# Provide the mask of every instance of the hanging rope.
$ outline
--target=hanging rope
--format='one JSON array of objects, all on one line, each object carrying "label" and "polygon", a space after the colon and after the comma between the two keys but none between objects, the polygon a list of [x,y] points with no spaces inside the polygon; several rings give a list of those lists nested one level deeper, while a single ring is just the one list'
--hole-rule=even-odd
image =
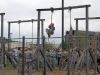
[{"label": "hanging rope", "polygon": [[33,22],[34,20],[32,18],[32,50],[33,48]]},{"label": "hanging rope", "polygon": [[19,19],[18,25],[19,23],[19,48],[20,46],[20,25],[21,21]]},{"label": "hanging rope", "polygon": [[53,12],[51,12],[51,25],[52,23]]},{"label": "hanging rope", "polygon": [[51,7],[51,23],[52,25],[52,20],[54,9],[53,11],[53,7]]},{"label": "hanging rope", "polygon": [[68,11],[70,14],[70,31],[72,27],[71,22],[71,6]]}]

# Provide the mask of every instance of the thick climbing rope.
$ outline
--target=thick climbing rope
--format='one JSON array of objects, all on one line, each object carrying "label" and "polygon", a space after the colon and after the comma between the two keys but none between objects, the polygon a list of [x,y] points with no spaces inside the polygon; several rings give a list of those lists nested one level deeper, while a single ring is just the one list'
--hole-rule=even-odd
[{"label": "thick climbing rope", "polygon": [[20,46],[20,19],[18,23],[19,25],[19,48]]},{"label": "thick climbing rope", "polygon": [[72,27],[71,20],[71,9],[70,7],[68,11],[70,14],[70,31]]},{"label": "thick climbing rope", "polygon": [[32,51],[33,49],[33,18],[32,20]]},{"label": "thick climbing rope", "polygon": [[[51,21],[50,25],[55,25],[52,23],[53,13],[54,11],[52,7],[51,9]],[[48,33],[48,44],[49,42],[50,35]]]}]

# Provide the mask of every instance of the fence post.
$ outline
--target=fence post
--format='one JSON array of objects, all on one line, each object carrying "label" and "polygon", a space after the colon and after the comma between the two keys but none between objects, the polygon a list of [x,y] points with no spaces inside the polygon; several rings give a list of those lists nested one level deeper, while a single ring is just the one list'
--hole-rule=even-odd
[{"label": "fence post", "polygon": [[44,55],[44,66],[43,75],[46,75],[46,59],[45,48],[45,36],[42,36],[42,40],[44,40],[42,42]]},{"label": "fence post", "polygon": [[5,37],[3,37],[2,39],[2,43],[1,41],[2,45],[1,47],[2,49],[2,75],[5,75]]},{"label": "fence post", "polygon": [[25,43],[25,36],[23,36],[22,43],[22,56],[23,54],[22,61],[22,75],[24,75],[24,55]]}]

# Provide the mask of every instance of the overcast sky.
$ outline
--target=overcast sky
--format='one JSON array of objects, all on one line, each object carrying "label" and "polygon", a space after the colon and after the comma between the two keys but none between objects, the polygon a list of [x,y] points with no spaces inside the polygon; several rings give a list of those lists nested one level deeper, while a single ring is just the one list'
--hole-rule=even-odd
[{"label": "overcast sky", "polygon": [[[59,7],[61,7],[61,0],[0,0],[0,13],[5,13],[4,20],[4,36],[7,37],[8,37],[8,26],[7,22],[10,21],[26,20],[37,19],[37,13],[36,9],[41,8]],[[100,4],[100,0],[63,0],[65,1],[64,4],[65,7],[71,6],[84,5],[89,4],[92,6],[89,9],[89,16],[92,17],[99,17],[100,15],[100,9],[99,11]],[[53,22],[55,25],[55,31],[53,36],[52,34],[52,37],[56,36],[60,37],[61,35],[61,11],[54,11],[53,18]],[[20,24],[21,26],[21,30],[20,28],[21,32],[21,37],[23,36],[28,37],[32,37],[32,23],[22,23]],[[75,28],[75,22],[74,18],[80,18],[85,17],[85,9],[83,8],[79,9],[73,9],[72,12],[72,26],[74,30]],[[49,11],[45,11],[47,12],[42,12],[41,14],[41,18],[44,19],[45,19],[44,26],[44,28],[45,30],[46,29],[50,23],[51,21],[50,22],[51,12]],[[91,21],[90,19],[89,24],[89,30],[92,31],[99,31],[100,25],[98,24],[100,24],[99,20],[93,20]],[[68,10],[65,10],[64,13],[65,13],[64,20],[64,33],[67,30],[69,30],[70,24],[69,25],[70,20]],[[19,29],[19,28],[18,24],[11,24],[11,33],[13,33],[11,37],[14,38],[18,38],[19,32],[18,33]],[[79,21],[79,29],[81,30],[85,30],[85,21]],[[33,31],[35,39],[37,36],[37,22],[34,22]],[[61,39],[54,39],[49,40],[53,42],[55,40],[55,43],[60,43],[61,41]],[[44,29],[44,32],[46,37],[47,37],[47,35]],[[33,41],[36,42],[36,40]],[[25,40],[28,41],[30,40]]]}]

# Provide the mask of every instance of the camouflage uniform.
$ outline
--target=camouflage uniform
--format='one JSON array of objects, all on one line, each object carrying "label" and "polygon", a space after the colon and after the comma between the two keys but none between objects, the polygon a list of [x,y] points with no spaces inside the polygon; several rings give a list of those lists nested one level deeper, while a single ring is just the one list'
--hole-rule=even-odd
[{"label": "camouflage uniform", "polygon": [[21,74],[22,70],[22,53],[19,49],[18,51],[18,55],[17,53],[18,57],[18,74],[20,72]]},{"label": "camouflage uniform", "polygon": [[52,68],[55,69],[55,60],[56,56],[54,52],[50,52],[50,59]]},{"label": "camouflage uniform", "polygon": [[47,51],[46,53],[46,57],[47,61],[51,64],[50,57],[50,51]]},{"label": "camouflage uniform", "polygon": [[72,68],[74,68],[76,64],[79,57],[79,55],[76,51],[76,53],[72,53],[71,62],[72,62],[71,66],[72,64]]},{"label": "camouflage uniform", "polygon": [[43,58],[40,52],[39,55],[39,64],[40,66],[38,67],[42,68],[43,66]]},{"label": "camouflage uniform", "polygon": [[[90,56],[89,54],[89,62],[90,66],[89,64],[90,68],[94,69],[92,68],[94,68],[94,63],[91,57]],[[93,59],[95,57],[94,53],[94,49],[92,52]]]},{"label": "camouflage uniform", "polygon": [[[85,57],[85,54],[82,58],[79,66],[81,71],[82,71],[83,68],[85,68],[85,59],[84,61]],[[83,51],[79,52],[81,53],[82,56]]]},{"label": "camouflage uniform", "polygon": [[61,56],[61,52],[60,51],[58,52],[57,53],[58,65],[60,68],[60,62]]},{"label": "camouflage uniform", "polygon": [[97,62],[99,66],[100,64],[100,52],[98,50],[97,55]]},{"label": "camouflage uniform", "polygon": [[16,68],[15,65],[14,61],[15,55],[12,49],[9,53],[12,64],[13,68]]},{"label": "camouflage uniform", "polygon": [[67,52],[65,51],[64,50],[61,54],[60,65],[60,69],[62,67],[63,69],[67,66],[66,62],[67,64]]},{"label": "camouflage uniform", "polygon": [[33,54],[31,50],[28,50],[26,53],[26,72],[31,74],[32,72],[32,62],[34,58],[33,59]]}]

